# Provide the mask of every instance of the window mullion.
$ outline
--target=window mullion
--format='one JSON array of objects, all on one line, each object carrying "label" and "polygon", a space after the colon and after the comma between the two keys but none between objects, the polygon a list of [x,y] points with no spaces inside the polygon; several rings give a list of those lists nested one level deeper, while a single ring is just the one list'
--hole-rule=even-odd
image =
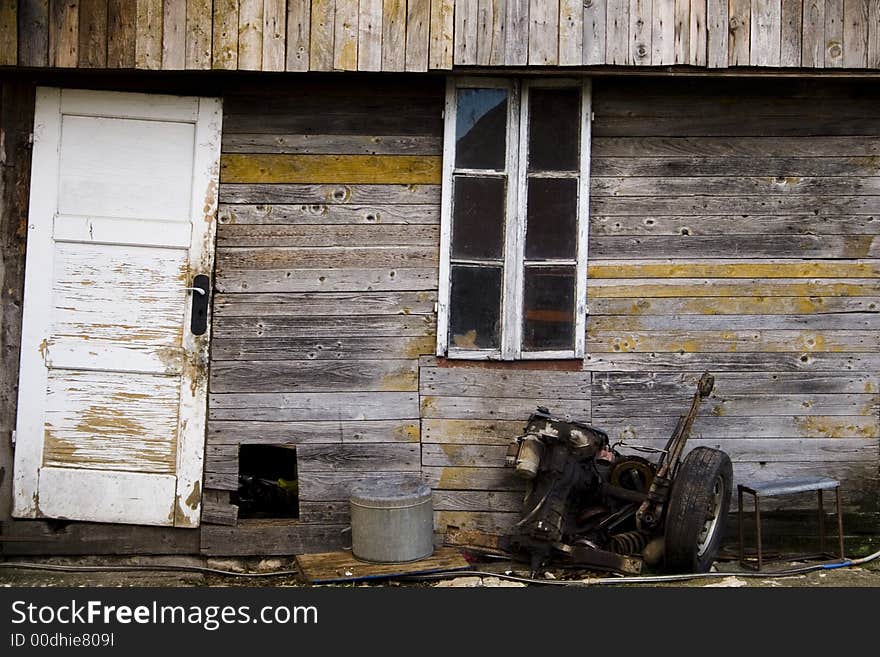
[{"label": "window mullion", "polygon": [[587,300],[588,253],[590,214],[589,206],[590,202],[591,125],[592,118],[591,99],[591,81],[587,79],[582,82],[581,127],[579,195],[578,202],[578,239],[575,291],[576,298],[575,317],[575,333],[574,350],[577,357],[585,357]]},{"label": "window mullion", "polygon": [[439,281],[437,313],[437,324],[438,328],[436,354],[440,356],[446,356],[448,352],[449,310],[451,287],[451,265],[450,261],[452,222],[452,178],[454,167],[454,156],[456,141],[456,105],[455,101],[456,85],[454,78],[447,78],[444,120],[443,169],[441,195],[441,223],[440,246]]},{"label": "window mullion", "polygon": [[513,93],[510,111],[511,119],[508,134],[508,157],[507,162],[508,176],[507,217],[505,253],[504,322],[502,342],[502,358],[509,360],[518,358],[521,350],[522,319],[521,315],[523,278],[522,273],[522,260],[525,231],[524,222],[524,212],[525,202],[524,183],[525,169],[520,162],[525,146],[523,132],[527,125],[523,118],[523,108],[527,107],[526,86],[523,82],[522,93]]}]

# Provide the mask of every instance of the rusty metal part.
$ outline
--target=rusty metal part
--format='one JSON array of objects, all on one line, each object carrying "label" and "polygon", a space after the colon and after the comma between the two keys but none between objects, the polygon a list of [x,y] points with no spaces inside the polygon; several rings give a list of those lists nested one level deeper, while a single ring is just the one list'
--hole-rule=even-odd
[{"label": "rusty metal part", "polygon": [[648,543],[650,537],[646,533],[635,530],[614,535],[610,537],[610,546],[615,552],[625,555],[639,555]]},{"label": "rusty metal part", "polygon": [[610,484],[635,491],[648,492],[655,476],[656,466],[643,458],[635,456],[624,456],[616,461],[611,470],[609,476]]},{"label": "rusty metal part", "polygon": [[661,524],[672,487],[672,480],[681,458],[702,400],[708,397],[714,387],[714,377],[708,372],[704,372],[700,378],[688,413],[681,417],[661,456],[654,479],[649,489],[647,498],[641,505],[636,513],[636,522],[638,530],[650,532],[657,529]]}]

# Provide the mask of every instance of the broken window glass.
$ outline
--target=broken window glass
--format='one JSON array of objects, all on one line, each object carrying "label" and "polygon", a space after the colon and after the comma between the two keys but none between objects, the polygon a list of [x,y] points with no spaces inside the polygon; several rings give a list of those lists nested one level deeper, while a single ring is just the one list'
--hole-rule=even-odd
[{"label": "broken window glass", "polygon": [[560,259],[574,259],[577,254],[577,218],[578,180],[574,178],[529,178],[528,183],[526,241],[525,256],[527,260]]},{"label": "broken window glass", "polygon": [[502,267],[453,265],[451,273],[451,296],[449,330],[449,344],[457,349],[498,349],[500,345],[501,319],[500,309],[502,282]]},{"label": "broken window glass", "polygon": [[456,123],[456,143],[455,168],[505,170],[507,120],[507,90],[499,88],[462,88],[457,90]]},{"label": "broken window glass", "polygon": [[575,88],[534,88],[530,90],[529,105],[529,152],[528,171],[577,171],[579,167],[580,115],[580,90]]},{"label": "broken window glass", "polygon": [[525,351],[570,350],[574,348],[575,300],[575,266],[526,266],[524,274],[524,302],[522,346]]},{"label": "broken window glass", "polygon": [[498,259],[502,258],[505,208],[505,179],[500,177],[477,177],[455,176],[454,184],[452,247],[451,254],[453,258],[476,259]]}]

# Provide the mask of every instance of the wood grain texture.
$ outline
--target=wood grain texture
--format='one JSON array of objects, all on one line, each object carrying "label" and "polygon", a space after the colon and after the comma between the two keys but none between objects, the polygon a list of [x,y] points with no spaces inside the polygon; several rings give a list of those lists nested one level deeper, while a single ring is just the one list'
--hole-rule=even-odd
[{"label": "wood grain texture", "polygon": [[729,0],[729,37],[728,62],[730,66],[746,66],[750,63],[751,29],[751,5],[749,0]]},{"label": "wood grain texture", "polygon": [[803,25],[802,51],[801,62],[802,66],[810,68],[825,68],[825,4],[824,0],[804,0],[802,21]]},{"label": "wood grain texture", "polygon": [[336,8],[334,0],[312,0],[310,13],[309,48],[309,70],[328,71],[334,69],[335,17]]},{"label": "wood grain texture", "polygon": [[[606,31],[606,0],[586,0],[583,4],[584,10],[583,25],[584,29],[583,42],[583,64],[588,65],[604,64],[606,60],[606,48],[607,44]],[[655,7],[659,4],[665,3],[655,3]],[[655,40],[656,35],[652,35]]]},{"label": "wood grain texture", "polygon": [[263,0],[238,0],[237,28],[238,32],[237,55],[237,63],[236,68],[240,70],[262,70],[264,6]]},{"label": "wood grain texture", "polygon": [[[730,6],[729,0],[708,0],[707,5],[707,68],[727,68],[729,61],[729,37],[731,29],[729,12]],[[798,4],[801,0],[795,0]],[[798,55],[800,50],[798,47]]]},{"label": "wood grain texture", "polygon": [[880,22],[880,0],[868,0],[868,22],[869,26],[868,33],[867,56],[867,66],[870,68],[880,67],[880,30],[876,27]]},{"label": "wood grain texture", "polygon": [[382,69],[382,0],[362,0],[359,5],[358,42],[358,69],[365,71],[378,71]]},{"label": "wood grain texture", "polygon": [[[18,33],[19,37],[18,50],[18,66],[43,67],[48,66],[49,34],[49,0],[24,0],[18,3]],[[0,37],[1,42],[4,37]]]},{"label": "wood grain texture", "polygon": [[[583,0],[561,0],[559,4],[559,66],[580,66],[583,62],[584,46],[583,42],[584,34],[584,5]],[[650,20],[647,28],[650,32]],[[502,62],[493,62],[489,63],[504,63]]]},{"label": "wood grain texture", "polygon": [[213,6],[212,69],[235,70],[238,66],[238,18],[239,0],[215,0]]},{"label": "wood grain texture", "polygon": [[[843,44],[844,42],[843,65],[847,68],[866,68],[868,64],[868,46],[870,25],[869,20],[869,2],[865,0],[844,0],[844,23],[843,28],[844,34]],[[875,23],[874,29],[880,29]]]},{"label": "wood grain texture", "polygon": [[528,61],[530,65],[549,66],[557,66],[559,59],[559,3],[539,0],[531,0],[529,4],[529,27],[528,36],[529,52]]},{"label": "wood grain texture", "polygon": [[825,42],[825,68],[839,68],[844,66],[844,0],[825,0],[825,32],[824,36]]},{"label": "wood grain texture", "polygon": [[434,70],[449,70],[453,67],[454,47],[454,22],[455,4],[454,0],[431,0],[429,55],[428,68]]},{"label": "wood grain texture", "polygon": [[284,72],[286,63],[285,46],[287,35],[287,9],[285,0],[264,0],[262,33],[263,37],[262,46],[262,71]]},{"label": "wood grain texture", "polygon": [[780,65],[784,67],[799,67],[801,63],[802,43],[803,32],[802,28],[803,6],[802,0],[782,0],[781,11],[781,19],[782,23],[781,32]]},{"label": "wood grain texture", "polygon": [[606,48],[605,63],[612,65],[630,65],[629,30],[629,0],[606,0],[607,5],[606,24]]},{"label": "wood grain texture", "polygon": [[750,64],[754,66],[763,66],[778,67],[780,63],[781,31],[782,24],[780,0],[753,0],[751,5],[750,48]]},{"label": "wood grain texture", "polygon": [[164,0],[162,48],[162,68],[166,70],[183,70],[186,66],[186,0]]},{"label": "wood grain texture", "polygon": [[413,72],[427,71],[428,67],[430,16],[430,0],[408,0],[407,4],[406,25],[405,70]]},{"label": "wood grain texture", "polygon": [[12,66],[16,64],[18,59],[18,10],[17,3],[13,2],[5,2],[0,7],[0,65],[5,66]]},{"label": "wood grain texture", "polygon": [[49,65],[63,68],[76,67],[78,59],[78,16],[79,10],[78,3],[70,0],[51,0],[49,22]]},{"label": "wood grain texture", "polygon": [[383,0],[382,21],[382,69],[388,71],[405,71],[406,43],[406,18],[407,4],[405,0]]},{"label": "wood grain texture", "polygon": [[333,45],[333,69],[346,71],[357,70],[358,32],[358,0],[335,0],[334,32]]},{"label": "wood grain texture", "polygon": [[313,3],[308,0],[288,0],[287,9],[287,17],[286,60],[285,67],[287,71],[307,71],[310,67],[310,32],[312,23],[311,18],[311,9]]},{"label": "wood grain texture", "polygon": [[475,65],[478,60],[479,10],[479,0],[457,0],[455,4],[454,19],[454,48],[453,57],[455,65]]},{"label": "wood grain texture", "polygon": [[163,6],[163,0],[137,0],[137,8],[135,56],[135,67],[142,69],[157,70],[161,68],[162,58]]},{"label": "wood grain texture", "polygon": [[185,52],[185,68],[195,70],[206,70],[212,68],[212,0],[186,0]]},{"label": "wood grain texture", "polygon": [[440,180],[440,158],[417,156],[391,156],[341,155],[329,156],[258,154],[228,154],[223,156],[221,167],[221,183],[300,183],[323,184],[328,183],[347,184],[438,184]]}]

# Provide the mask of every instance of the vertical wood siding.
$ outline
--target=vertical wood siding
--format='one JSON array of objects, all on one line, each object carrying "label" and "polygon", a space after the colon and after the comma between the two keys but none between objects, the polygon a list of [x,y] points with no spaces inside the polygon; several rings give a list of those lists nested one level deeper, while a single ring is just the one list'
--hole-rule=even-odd
[{"label": "vertical wood siding", "polygon": [[[685,66],[715,69],[734,67],[880,69],[880,4],[875,0],[563,0],[548,2],[541,0],[135,0],[11,0],[0,5],[0,66],[107,67],[175,70],[226,69],[274,71],[341,70],[416,72],[466,66],[494,67],[547,66]],[[127,55],[127,47],[136,48],[136,55]]]}]

